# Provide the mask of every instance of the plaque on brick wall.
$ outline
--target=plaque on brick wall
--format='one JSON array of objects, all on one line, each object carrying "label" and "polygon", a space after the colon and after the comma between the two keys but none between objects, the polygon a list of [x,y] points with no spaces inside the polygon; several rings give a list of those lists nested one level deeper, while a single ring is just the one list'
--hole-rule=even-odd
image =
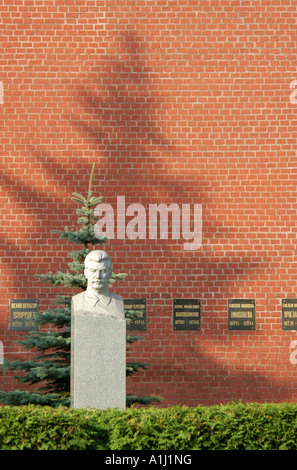
[{"label": "plaque on brick wall", "polygon": [[37,330],[38,328],[34,318],[35,313],[38,313],[38,299],[17,299],[15,300],[10,300],[10,329],[16,331],[20,331]]},{"label": "plaque on brick wall", "polygon": [[200,330],[200,299],[173,299],[173,324],[174,330]]},{"label": "plaque on brick wall", "polygon": [[282,299],[282,329],[285,330],[297,330],[297,299]]},{"label": "plaque on brick wall", "polygon": [[[127,320],[127,330],[132,331],[146,331],[146,299],[124,299],[124,305],[125,313]],[[131,316],[128,315],[130,311]]]},{"label": "plaque on brick wall", "polygon": [[228,330],[255,330],[255,299],[233,299],[228,301]]}]

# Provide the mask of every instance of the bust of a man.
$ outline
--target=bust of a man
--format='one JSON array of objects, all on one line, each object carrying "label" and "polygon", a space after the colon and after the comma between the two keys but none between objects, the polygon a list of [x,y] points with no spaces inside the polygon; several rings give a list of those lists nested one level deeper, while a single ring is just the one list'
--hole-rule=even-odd
[{"label": "bust of a man", "polygon": [[76,295],[72,298],[72,309],[74,314],[79,311],[80,312],[96,314],[109,315],[119,319],[125,319],[123,298],[115,293],[109,291],[109,281],[112,274],[112,262],[110,257],[105,251],[99,250],[93,250],[86,256],[84,264],[85,267],[84,274],[87,280],[87,287],[86,291]]}]

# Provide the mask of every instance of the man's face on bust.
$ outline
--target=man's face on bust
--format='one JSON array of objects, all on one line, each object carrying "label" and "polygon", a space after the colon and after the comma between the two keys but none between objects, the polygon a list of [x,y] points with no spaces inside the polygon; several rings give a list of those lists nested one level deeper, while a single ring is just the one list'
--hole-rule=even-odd
[{"label": "man's face on bust", "polygon": [[85,270],[85,276],[88,281],[88,285],[94,290],[100,292],[108,290],[108,283],[111,276],[111,270],[107,262],[103,260],[98,262],[96,261],[90,261],[87,266]]}]

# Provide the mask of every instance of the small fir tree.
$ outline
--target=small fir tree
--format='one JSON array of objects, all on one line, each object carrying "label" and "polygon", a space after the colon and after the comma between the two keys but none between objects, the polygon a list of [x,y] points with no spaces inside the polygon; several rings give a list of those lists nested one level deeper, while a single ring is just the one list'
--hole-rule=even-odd
[{"label": "small fir tree", "polygon": [[[60,271],[55,274],[51,273],[36,276],[44,282],[48,282],[55,286],[64,286],[70,293],[56,296],[55,302],[57,306],[44,312],[40,312],[35,316],[36,323],[40,330],[32,331],[21,340],[17,342],[37,354],[33,358],[24,361],[16,360],[10,362],[6,360],[4,365],[9,369],[23,371],[22,375],[14,377],[20,382],[32,385],[40,384],[39,388],[34,387],[34,392],[16,390],[8,392],[0,391],[0,401],[7,405],[25,405],[30,403],[55,407],[61,405],[70,406],[70,355],[71,339],[70,335],[71,309],[71,300],[72,296],[71,289],[78,288],[85,290],[87,286],[86,280],[83,273],[84,269],[84,260],[88,253],[93,250],[95,245],[103,244],[108,240],[103,235],[100,240],[95,236],[94,228],[98,219],[94,214],[96,206],[102,202],[102,197],[93,197],[92,192],[92,186],[95,164],[93,164],[89,184],[87,198],[78,193],[73,193],[72,200],[81,205],[76,211],[78,218],[77,222],[81,227],[77,230],[65,228],[64,231],[56,230],[52,231],[59,234],[61,238],[82,247],[78,250],[68,254],[72,260],[68,265],[70,270],[65,273]],[[127,395],[127,407],[133,403],[150,404],[155,401],[159,401],[159,397],[140,397]],[[146,369],[148,364],[134,362],[126,364],[126,376],[132,375],[141,368]],[[113,273],[109,283],[113,284],[118,279],[122,279],[127,275],[122,273],[117,274]],[[131,344],[141,338],[127,335],[127,345]],[[125,313],[127,319],[137,316],[137,311],[130,311]],[[48,325],[48,330],[44,327]]]}]

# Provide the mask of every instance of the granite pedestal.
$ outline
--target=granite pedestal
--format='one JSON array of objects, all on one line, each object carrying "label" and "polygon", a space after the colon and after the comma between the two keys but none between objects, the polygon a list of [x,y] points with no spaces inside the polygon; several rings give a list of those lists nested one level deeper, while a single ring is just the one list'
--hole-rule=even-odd
[{"label": "granite pedestal", "polygon": [[126,321],[112,316],[85,311],[72,312],[71,327],[71,407],[76,408],[85,408],[89,407],[99,409],[116,408],[125,409],[126,403]]}]

